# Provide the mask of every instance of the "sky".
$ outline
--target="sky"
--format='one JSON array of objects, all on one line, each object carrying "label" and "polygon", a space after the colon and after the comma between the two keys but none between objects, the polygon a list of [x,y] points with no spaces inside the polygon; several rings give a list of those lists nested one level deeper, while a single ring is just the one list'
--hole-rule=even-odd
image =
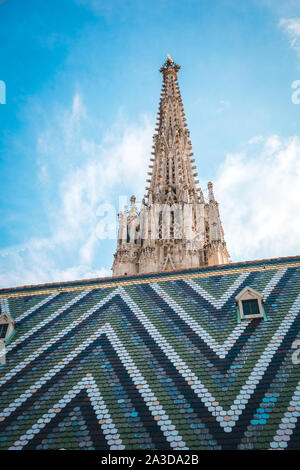
[{"label": "sky", "polygon": [[[225,237],[232,261],[239,261],[300,255],[300,4],[298,0],[177,0],[53,0],[46,2],[35,0],[0,0],[0,146],[0,287],[109,276],[116,247],[115,230],[120,197],[122,204],[134,193],[139,202],[143,196],[161,87],[161,75],[158,71],[169,53],[180,66],[179,82],[201,186],[204,191],[208,181],[213,180],[216,198],[219,202]],[[5,100],[1,98],[5,84]]]}]

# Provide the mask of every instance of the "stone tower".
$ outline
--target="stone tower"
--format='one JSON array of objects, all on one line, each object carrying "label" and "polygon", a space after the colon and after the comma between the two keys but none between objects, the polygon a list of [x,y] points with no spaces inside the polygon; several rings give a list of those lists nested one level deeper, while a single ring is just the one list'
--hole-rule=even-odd
[{"label": "stone tower", "polygon": [[180,68],[169,56],[159,71],[163,74],[163,83],[158,115],[152,155],[149,168],[146,191],[139,213],[137,209],[135,197],[131,197],[129,211],[126,205],[124,211],[119,213],[118,243],[113,265],[113,275],[125,275],[230,263],[230,258],[227,250],[217,202],[214,197],[212,182],[208,184],[208,202],[205,201],[201,189],[197,187],[198,183],[190,139],[177,78],[177,74]]}]

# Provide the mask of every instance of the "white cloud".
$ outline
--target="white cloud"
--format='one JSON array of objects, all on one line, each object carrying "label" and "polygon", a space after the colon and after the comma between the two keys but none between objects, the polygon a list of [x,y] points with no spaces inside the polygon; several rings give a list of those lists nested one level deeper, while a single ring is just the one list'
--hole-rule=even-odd
[{"label": "white cloud", "polygon": [[5,254],[3,250],[0,254],[2,261],[6,263],[7,269],[0,273],[0,281],[1,287],[8,287],[28,285],[62,281],[68,281],[93,278],[111,276],[111,271],[103,267],[94,270],[87,264],[77,265],[62,267],[58,267],[58,261],[57,251],[52,249],[47,240],[42,250],[37,246],[32,246],[25,245],[22,247],[13,247],[10,253]]},{"label": "white cloud", "polygon": [[225,110],[231,107],[231,105],[230,101],[226,100],[220,100],[219,104],[219,108],[217,110],[218,113],[222,113]]},{"label": "white cloud", "polygon": [[300,58],[300,18],[292,18],[288,19],[284,18],[280,18],[279,26],[283,29],[290,39],[290,47],[296,50]]},{"label": "white cloud", "polygon": [[300,197],[300,137],[292,137],[288,139],[283,139],[275,135],[265,139],[261,144],[259,151],[252,153],[254,150],[250,145],[245,153],[229,154],[221,167],[215,182],[215,190],[216,196],[220,203],[220,210],[225,232],[228,247],[233,260],[246,260],[294,255],[300,254],[300,220],[299,215]]},{"label": "white cloud", "polygon": [[[153,126],[145,116],[135,123],[128,123],[121,115],[99,142],[92,138],[90,128],[95,129],[98,124],[88,113],[83,104],[81,96],[77,93],[69,110],[55,112],[38,138],[38,162],[42,186],[50,181],[56,192],[55,199],[49,209],[50,230],[48,236],[29,240],[22,246],[11,247],[0,251],[0,286],[5,287],[19,285],[107,276],[111,274],[108,264],[112,263],[115,240],[108,247],[101,240],[97,231],[99,220],[98,205],[115,203],[118,196],[124,194],[142,196],[145,184],[147,165],[151,150]],[[229,250],[234,261],[284,256],[299,254],[300,246],[299,192],[300,184],[300,139],[296,137],[284,139],[274,135],[267,138],[256,136],[250,139],[244,152],[227,156],[215,180],[215,194],[220,203],[220,209]]]},{"label": "white cloud", "polygon": [[[97,261],[103,264],[104,252],[97,233],[99,218],[97,211],[100,204],[113,204],[119,194],[135,193],[140,199],[144,190],[148,161],[150,156],[152,141],[152,126],[147,118],[143,117],[136,123],[129,123],[120,115],[115,124],[104,135],[99,143],[89,137],[91,128],[98,125],[88,114],[84,106],[80,95],[76,94],[69,110],[54,111],[54,116],[48,120],[46,128],[38,137],[38,155],[39,176],[42,186],[52,185],[57,193],[53,195],[54,201],[48,209],[51,229],[48,237],[37,239],[32,239],[23,245],[0,251],[0,285],[3,287],[111,275],[111,270],[97,265]],[[113,257],[111,252],[110,266]]]},{"label": "white cloud", "polygon": [[250,140],[249,138],[248,144],[252,145],[253,144],[257,144],[261,143],[264,139],[263,136],[256,136],[252,137]]}]

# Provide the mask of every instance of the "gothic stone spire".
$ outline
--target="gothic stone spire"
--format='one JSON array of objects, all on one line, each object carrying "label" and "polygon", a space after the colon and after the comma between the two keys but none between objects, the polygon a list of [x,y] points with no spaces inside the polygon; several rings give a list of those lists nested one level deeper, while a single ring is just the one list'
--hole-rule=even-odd
[{"label": "gothic stone spire", "polygon": [[177,72],[181,69],[169,56],[159,71],[163,74],[163,80],[161,96],[156,127],[156,132],[153,137],[154,143],[152,152],[153,156],[150,168],[151,179],[148,180],[147,197],[152,193],[152,199],[154,203],[178,203],[183,202],[186,190],[190,199],[198,200],[200,194],[197,184],[194,162],[192,158],[190,135],[187,125],[177,78]]},{"label": "gothic stone spire", "polygon": [[214,197],[212,183],[208,183],[209,200],[205,203],[201,189],[197,187],[198,182],[189,133],[187,126],[177,76],[180,66],[175,63],[169,55],[160,70],[163,80],[157,123],[153,138],[154,142],[145,196],[139,214],[135,203],[135,196],[131,196],[131,205],[129,213],[126,206],[123,213],[119,213],[119,225],[117,250],[114,256],[113,275],[120,275],[151,272],[226,263],[231,262],[227,250],[217,202]]}]

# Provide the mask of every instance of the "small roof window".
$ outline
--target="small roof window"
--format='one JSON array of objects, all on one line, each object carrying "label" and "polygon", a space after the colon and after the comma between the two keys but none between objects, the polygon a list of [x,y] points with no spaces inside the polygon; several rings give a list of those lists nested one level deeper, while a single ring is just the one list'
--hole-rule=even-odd
[{"label": "small roof window", "polygon": [[247,285],[236,297],[235,299],[237,303],[238,311],[238,316],[240,320],[246,319],[259,318],[266,318],[266,317],[263,305],[263,296],[252,288]]},{"label": "small roof window", "polygon": [[0,315],[0,340],[1,342],[5,342],[14,330],[15,328],[15,323],[8,313],[4,312]]},{"label": "small roof window", "polygon": [[251,299],[247,300],[242,300],[243,312],[245,316],[254,315],[259,315],[259,304],[257,299]]},{"label": "small roof window", "polygon": [[0,339],[5,339],[8,328],[8,323],[6,324],[0,324]]}]

